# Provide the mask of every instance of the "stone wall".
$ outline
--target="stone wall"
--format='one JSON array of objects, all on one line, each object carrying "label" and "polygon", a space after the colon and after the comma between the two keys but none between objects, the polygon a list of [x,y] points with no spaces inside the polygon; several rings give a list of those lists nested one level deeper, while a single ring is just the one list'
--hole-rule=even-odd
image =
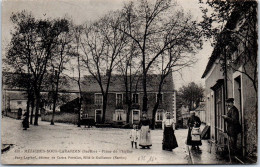
[{"label": "stone wall", "polygon": [[[57,113],[56,115],[55,113],[54,122],[65,123],[77,124],[78,122],[78,114],[74,113]],[[47,113],[49,114],[43,114],[41,115],[41,119],[42,121],[46,121],[50,122],[52,118],[52,113]]]}]

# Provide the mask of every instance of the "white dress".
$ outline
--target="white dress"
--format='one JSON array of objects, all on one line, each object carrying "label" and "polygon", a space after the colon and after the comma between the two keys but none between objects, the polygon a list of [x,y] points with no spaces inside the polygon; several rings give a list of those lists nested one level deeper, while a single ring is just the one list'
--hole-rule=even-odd
[{"label": "white dress", "polygon": [[133,142],[137,142],[138,140],[138,135],[139,137],[138,132],[138,130],[134,129],[133,128],[130,132],[130,140]]}]

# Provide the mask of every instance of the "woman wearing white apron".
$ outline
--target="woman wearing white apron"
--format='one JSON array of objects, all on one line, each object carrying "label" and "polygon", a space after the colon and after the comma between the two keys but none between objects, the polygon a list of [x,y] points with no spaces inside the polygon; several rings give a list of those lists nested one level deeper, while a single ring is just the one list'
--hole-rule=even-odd
[{"label": "woman wearing white apron", "polygon": [[151,137],[151,133],[149,128],[150,122],[151,121],[147,118],[147,114],[143,114],[143,116],[140,122],[141,129],[140,131],[140,135],[139,146],[143,147],[141,148],[147,148],[145,147],[150,148],[152,146]]}]

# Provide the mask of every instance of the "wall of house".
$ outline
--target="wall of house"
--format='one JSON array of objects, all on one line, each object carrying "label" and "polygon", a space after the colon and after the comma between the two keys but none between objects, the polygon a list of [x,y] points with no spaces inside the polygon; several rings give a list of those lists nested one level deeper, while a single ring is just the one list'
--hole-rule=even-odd
[{"label": "wall of house", "polygon": [[[93,117],[91,118],[95,119],[95,110],[98,109],[102,109],[102,105],[99,106],[95,104],[95,93],[84,93],[83,96],[83,101],[82,106],[83,112],[88,114],[88,117]],[[106,122],[113,123],[113,114],[115,113],[116,107],[116,93],[109,93],[108,98],[106,114]],[[166,111],[171,112],[171,115],[173,115],[173,93],[163,93],[163,100],[162,104],[159,105],[158,109],[163,109]],[[155,92],[153,93],[148,93],[148,112],[147,114],[149,119],[152,119],[152,111],[154,106],[156,102],[156,94]],[[140,111],[140,118],[142,115],[143,93],[139,93],[139,104],[135,105],[135,109]],[[127,112],[127,108],[126,99],[125,93],[123,93],[123,106],[122,110],[126,111],[124,112],[126,113]],[[130,124],[132,123],[132,111],[129,116]],[[126,121],[122,122],[126,124]]]},{"label": "wall of house", "polygon": [[[247,154],[252,155],[256,153],[257,143],[257,112],[256,106],[257,100],[256,93],[253,87],[252,81],[250,81],[248,77],[240,72],[236,72],[228,68],[227,81],[227,88],[228,90],[226,98],[234,98],[234,105],[238,108],[239,112],[240,122],[243,127],[243,132],[238,135],[238,148],[242,148],[243,145],[245,145],[244,153]],[[217,80],[224,78],[222,75],[222,70],[221,72],[219,64],[215,65],[213,70],[210,74],[206,79],[206,96],[207,94],[206,102],[207,100],[206,107],[206,122],[211,125],[211,138],[214,139],[215,129],[215,121],[214,114],[215,110],[214,97],[214,91],[209,88],[214,86]],[[236,79],[240,77],[241,79],[241,99],[239,95],[239,85]],[[248,66],[247,69],[249,72],[252,67]]]},{"label": "wall of house", "polygon": [[[242,105],[244,120],[244,131],[246,150],[246,154],[253,155],[253,154],[257,154],[257,136],[258,138],[257,129],[257,124],[258,112],[256,108],[257,104],[257,95],[255,91],[253,86],[252,81],[250,81],[246,75],[242,75],[242,91],[243,89],[242,96],[243,103]],[[249,67],[247,68],[251,68],[253,67]]]},{"label": "wall of house", "polygon": [[27,105],[27,100],[10,100],[10,108],[12,111],[16,111],[20,108],[23,110],[25,110]]},{"label": "wall of house", "polygon": [[[207,76],[206,75],[205,84],[205,90],[207,98],[206,103],[206,119],[207,125],[209,125],[211,126],[210,131],[211,129],[211,139],[215,140],[215,108],[214,91],[211,89],[209,89],[215,85],[217,80],[220,79],[224,79],[223,73],[221,70],[221,68],[220,63],[215,63],[214,65]],[[218,60],[215,61],[218,62]]]}]

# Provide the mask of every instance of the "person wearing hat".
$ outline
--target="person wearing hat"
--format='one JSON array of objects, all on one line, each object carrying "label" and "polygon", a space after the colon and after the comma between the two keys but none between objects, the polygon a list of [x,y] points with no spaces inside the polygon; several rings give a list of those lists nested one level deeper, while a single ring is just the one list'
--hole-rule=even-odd
[{"label": "person wearing hat", "polygon": [[201,125],[201,121],[199,117],[195,116],[195,111],[191,111],[190,114],[190,118],[188,120],[188,134],[186,142],[187,145],[191,145],[194,150],[197,147],[198,150],[200,145],[201,147],[202,143],[200,139],[195,139],[197,140],[192,139],[192,131],[194,128],[199,129],[200,125]]},{"label": "person wearing hat", "polygon": [[140,125],[141,129],[140,131],[139,146],[142,148],[147,148],[145,147],[150,148],[152,146],[151,137],[151,133],[149,128],[150,124],[150,120],[147,118],[147,114],[144,112],[142,115],[142,120],[141,118]]},{"label": "person wearing hat", "polygon": [[174,133],[175,128],[173,118],[172,120],[169,112],[168,112],[165,114],[166,118],[167,119],[163,119],[162,123],[163,135],[163,139],[162,148],[163,150],[167,150],[171,151],[177,147],[178,147],[177,141]]},{"label": "person wearing hat", "polygon": [[226,105],[228,108],[228,110],[227,115],[222,115],[223,118],[227,124],[227,129],[226,131],[229,138],[229,145],[231,149],[230,152],[233,155],[235,153],[237,146],[237,136],[241,131],[241,126],[239,122],[239,113],[238,109],[234,106],[234,98],[228,98],[226,101]]}]

